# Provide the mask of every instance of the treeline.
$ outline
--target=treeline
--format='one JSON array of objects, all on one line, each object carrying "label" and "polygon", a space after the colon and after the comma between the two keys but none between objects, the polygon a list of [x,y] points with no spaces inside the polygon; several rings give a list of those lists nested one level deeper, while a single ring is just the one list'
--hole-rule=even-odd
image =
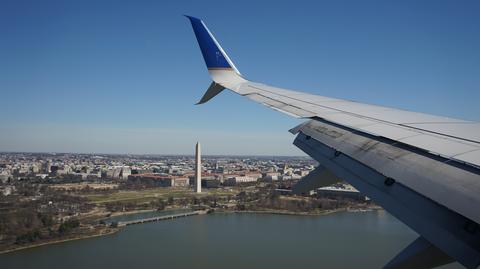
[{"label": "treeline", "polygon": [[78,214],[90,211],[93,206],[85,198],[66,194],[60,191],[49,188],[45,186],[30,184],[16,184],[17,191],[14,195],[4,196],[0,201],[0,249],[4,249],[13,244],[23,244],[45,239],[49,239],[63,236],[71,232],[80,226],[80,222],[75,219]]},{"label": "treeline", "polygon": [[278,210],[294,212],[314,213],[329,210],[334,210],[336,209],[359,205],[359,201],[346,198],[325,198],[305,197],[283,196],[279,195],[271,186],[258,191],[249,193],[244,191],[239,193],[236,197],[237,203],[235,210],[250,210],[254,211],[263,210]]},{"label": "treeline", "polygon": [[345,200],[319,198],[321,199],[312,198],[308,198],[290,199],[283,197],[272,197],[267,199],[260,199],[258,202],[246,205],[245,210],[256,210],[267,209],[282,210],[294,212],[313,212],[318,211],[331,210],[348,207],[352,202]]},{"label": "treeline", "polygon": [[6,212],[0,212],[0,248],[13,244],[19,244],[30,243],[42,239],[50,239],[65,235],[69,233],[76,228],[80,226],[79,220],[72,218],[63,222],[58,221],[54,213],[48,212],[43,213],[37,212],[28,206],[14,211]]},{"label": "treeline", "polygon": [[71,232],[76,228],[80,226],[80,221],[76,219],[72,219],[64,222],[59,225],[57,230],[52,229],[52,226],[47,226],[48,229],[43,229],[39,228],[22,233],[16,236],[15,244],[31,243],[41,239],[50,239],[58,237],[63,236]]}]

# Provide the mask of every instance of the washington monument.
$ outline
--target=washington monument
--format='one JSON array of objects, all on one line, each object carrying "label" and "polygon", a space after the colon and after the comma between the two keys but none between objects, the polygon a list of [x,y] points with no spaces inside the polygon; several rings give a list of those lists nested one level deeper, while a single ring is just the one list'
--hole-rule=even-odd
[{"label": "washington monument", "polygon": [[195,168],[195,175],[196,189],[196,193],[201,193],[201,146],[199,142],[198,141],[196,145]]}]

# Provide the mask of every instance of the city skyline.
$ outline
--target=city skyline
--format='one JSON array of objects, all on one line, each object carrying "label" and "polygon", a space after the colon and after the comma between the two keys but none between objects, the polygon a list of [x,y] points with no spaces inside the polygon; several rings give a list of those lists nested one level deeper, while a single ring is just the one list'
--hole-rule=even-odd
[{"label": "city skyline", "polygon": [[[212,30],[244,75],[252,79],[263,78],[265,83],[305,89],[311,93],[476,121],[480,120],[480,108],[475,104],[480,96],[478,89],[480,54],[476,48],[480,46],[478,3],[467,1],[462,5],[448,1],[385,3],[378,1],[340,3],[303,1],[294,7],[280,3],[271,11],[268,3],[226,3],[216,0],[209,5],[193,2],[167,3],[137,2],[108,3],[47,1],[41,4],[31,1],[20,3],[13,1],[2,3],[0,33],[3,41],[0,45],[0,70],[4,75],[0,80],[3,98],[0,123],[0,151],[153,154],[193,154],[191,147],[197,140],[202,141],[206,155],[304,155],[292,145],[293,137],[287,130],[302,122],[246,101],[226,92],[204,106],[194,106],[210,82],[192,33],[181,14],[192,14],[208,20]],[[248,20],[232,18],[231,8],[251,15]],[[306,61],[306,53],[312,60]]]}]

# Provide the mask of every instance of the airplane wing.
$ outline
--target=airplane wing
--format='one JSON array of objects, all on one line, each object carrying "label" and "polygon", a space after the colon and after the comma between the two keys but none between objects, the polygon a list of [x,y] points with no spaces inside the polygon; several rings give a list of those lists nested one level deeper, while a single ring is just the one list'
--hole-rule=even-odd
[{"label": "airplane wing", "polygon": [[307,121],[289,131],[297,135],[294,144],[320,163],[316,171],[301,181],[299,186],[321,186],[333,182],[329,172],[347,181],[418,233],[420,237],[393,259],[385,268],[430,268],[456,261],[469,268],[477,268],[480,262],[480,124],[474,122],[327,97],[278,88],[250,81],[242,76],[231,60],[202,21],[188,15],[210,75],[214,80],[198,104],[205,103],[223,90],[227,89],[276,110]]}]

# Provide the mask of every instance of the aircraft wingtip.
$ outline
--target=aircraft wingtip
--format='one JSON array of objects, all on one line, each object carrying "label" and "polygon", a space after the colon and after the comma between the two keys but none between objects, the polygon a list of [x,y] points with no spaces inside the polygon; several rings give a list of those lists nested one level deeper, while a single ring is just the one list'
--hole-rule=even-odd
[{"label": "aircraft wingtip", "polygon": [[200,22],[200,19],[196,17],[184,14],[182,15],[190,20],[190,21],[195,20],[199,20]]}]

